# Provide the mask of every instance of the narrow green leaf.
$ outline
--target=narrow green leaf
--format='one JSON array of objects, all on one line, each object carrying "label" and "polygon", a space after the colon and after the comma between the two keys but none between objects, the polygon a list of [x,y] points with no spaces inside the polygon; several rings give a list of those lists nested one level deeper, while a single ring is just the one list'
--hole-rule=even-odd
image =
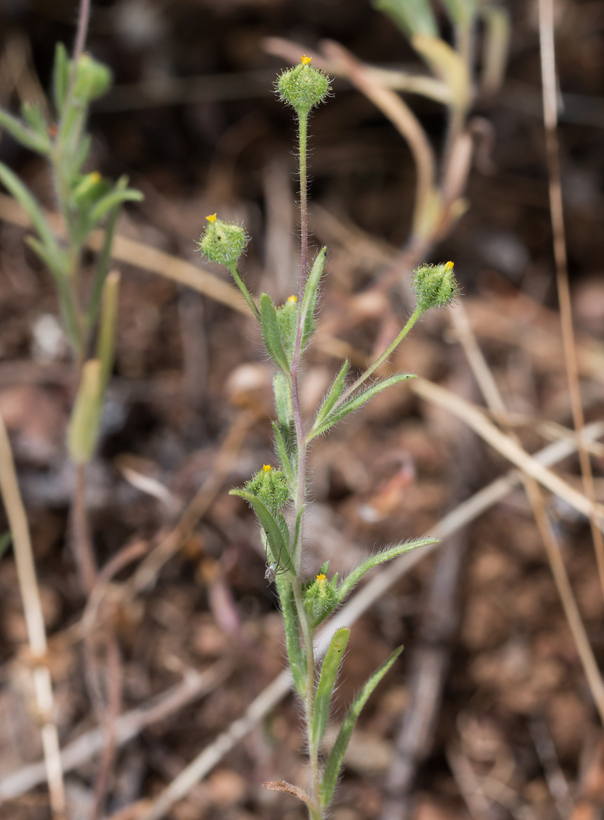
[{"label": "narrow green leaf", "polygon": [[303,296],[301,310],[302,334],[301,349],[304,350],[314,330],[314,321],[318,290],[320,282],[324,269],[326,258],[326,248],[323,248],[317,256],[314,262],[307,280]]},{"label": "narrow green leaf", "polygon": [[48,125],[44,117],[40,103],[25,102],[22,106],[21,112],[24,119],[37,134],[47,143],[50,149],[50,143],[48,135]]},{"label": "narrow green leaf", "polygon": [[0,560],[5,553],[12,542],[12,532],[9,530],[3,534],[0,538]]},{"label": "narrow green leaf", "polygon": [[297,302],[287,300],[286,303],[276,308],[276,313],[280,336],[287,358],[289,367],[291,368],[296,344],[299,316],[299,312]]},{"label": "narrow green leaf", "polygon": [[[276,518],[284,543],[288,545],[290,544],[290,534],[288,525],[286,520],[282,513],[278,513]],[[286,562],[287,558],[290,554],[290,550],[288,546],[287,556],[283,555],[280,556],[279,566],[277,567],[277,571],[282,567],[289,569]]]},{"label": "narrow green leaf", "polygon": [[285,542],[280,528],[276,520],[263,502],[257,497],[248,491],[241,489],[232,489],[229,494],[245,499],[253,508],[267,537],[271,555],[272,561],[282,565],[286,564],[290,572],[294,573],[294,570],[289,553],[288,545]]},{"label": "narrow green leaf", "polygon": [[314,716],[311,731],[311,745],[316,747],[320,743],[327,727],[330,701],[340,665],[350,636],[350,629],[342,628],[337,630],[332,639],[324,659],[316,694]]},{"label": "narrow green leaf", "polygon": [[101,377],[101,362],[97,359],[90,359],[83,365],[81,379],[69,426],[68,437],[68,448],[70,457],[74,463],[82,465],[87,463],[93,455],[97,442],[101,418],[103,391]]},{"label": "narrow green leaf", "polygon": [[55,51],[53,74],[53,96],[56,112],[60,118],[68,91],[70,68],[70,60],[66,49],[63,43],[57,43]]},{"label": "narrow green leaf", "polygon": [[281,373],[276,373],[273,379],[273,389],[278,421],[286,446],[290,447],[290,434],[293,423],[293,404],[291,395],[291,391],[288,379]]},{"label": "narrow green leaf", "polygon": [[291,553],[292,559],[296,559],[296,554],[301,547],[300,542],[300,533],[302,524],[303,514],[305,509],[305,505],[303,505],[298,512],[296,519],[294,531],[294,536],[290,551]]},{"label": "narrow green leaf", "polygon": [[119,272],[113,271],[106,279],[103,291],[100,324],[97,342],[97,357],[101,362],[101,378],[103,394],[106,389],[113,367],[118,306],[120,278]]},{"label": "narrow green leaf", "polygon": [[415,374],[406,373],[397,375],[377,383],[340,405],[330,412],[321,424],[317,425],[316,422],[308,437],[309,440],[325,432],[345,417],[359,408],[368,401],[384,390],[398,383],[411,378],[416,378]]},{"label": "narrow green leaf", "polygon": [[47,267],[58,283],[62,281],[66,280],[66,260],[59,251],[58,258],[53,256],[46,246],[42,244],[38,238],[33,236],[28,236],[25,240],[26,243]]},{"label": "narrow green leaf", "polygon": [[373,7],[388,15],[407,37],[411,38],[415,34],[420,33],[435,37],[439,35],[436,19],[432,10],[429,0],[372,0]]},{"label": "narrow green leaf", "polygon": [[260,316],[262,333],[267,352],[280,369],[285,373],[289,373],[289,366],[280,335],[275,308],[273,303],[270,297],[265,293],[260,296]]},{"label": "narrow green leaf", "polygon": [[472,84],[467,66],[460,54],[447,43],[439,37],[428,36],[423,33],[416,33],[412,39],[412,44],[415,49],[424,59],[436,77],[446,83],[450,90],[454,105],[464,110],[469,106],[472,95]]},{"label": "narrow green leaf", "polygon": [[349,365],[348,359],[343,364],[332,385],[329,392],[325,398],[317,414],[314,426],[320,426],[330,412],[342,393]]},{"label": "narrow green leaf", "polygon": [[403,650],[402,646],[395,650],[388,660],[372,675],[355,699],[349,710],[327,761],[320,788],[321,804],[325,808],[330,804],[343,762],[345,752],[358,717],[368,698]]},{"label": "narrow green leaf", "polygon": [[[90,332],[96,321],[105,280],[108,273],[111,262],[111,254],[112,246],[118,219],[121,211],[121,203],[114,207],[110,213],[105,229],[103,244],[97,258],[90,298],[87,313],[87,327]],[[127,177],[122,177],[117,184],[119,186],[127,184]]]},{"label": "narrow green leaf", "polygon": [[62,257],[62,251],[57,250],[60,260],[54,259],[43,244],[36,237],[30,236],[26,240],[27,244],[46,265],[54,277],[63,321],[71,342],[75,351],[79,351],[82,346],[81,334],[71,291],[68,284],[66,270],[66,263]]},{"label": "narrow green leaf", "polygon": [[409,551],[431,544],[438,543],[439,539],[429,537],[405,542],[377,553],[364,561],[357,567],[342,581],[337,590],[339,602],[341,602],[346,596],[367,572],[376,566],[389,561]]},{"label": "narrow green leaf", "polygon": [[443,3],[452,22],[456,25],[466,25],[470,24],[476,12],[476,0],[443,0]]},{"label": "narrow green leaf", "polygon": [[59,259],[59,249],[55,238],[46,219],[43,214],[37,202],[23,183],[6,165],[0,162],[0,180],[10,193],[21,204],[39,235],[48,254],[54,259]]},{"label": "narrow green leaf", "polygon": [[32,129],[26,126],[18,119],[2,109],[0,109],[0,126],[4,128],[12,137],[26,147],[47,157],[50,148],[50,141],[47,135],[43,136]]},{"label": "narrow green leaf", "polygon": [[286,445],[279,425],[276,421],[272,423],[275,439],[276,452],[279,460],[280,467],[286,475],[289,483],[293,487],[295,480],[294,466],[291,461],[288,449]]},{"label": "narrow green leaf", "polygon": [[89,220],[91,225],[93,226],[100,222],[107,214],[111,210],[116,206],[128,201],[142,201],[144,197],[142,193],[135,189],[121,189],[116,185],[114,189],[100,199],[90,211]]},{"label": "narrow green leaf", "polygon": [[275,580],[280,600],[284,624],[287,655],[295,687],[301,697],[304,698],[306,693],[306,660],[300,638],[297,613],[292,585],[286,574],[277,574]]}]

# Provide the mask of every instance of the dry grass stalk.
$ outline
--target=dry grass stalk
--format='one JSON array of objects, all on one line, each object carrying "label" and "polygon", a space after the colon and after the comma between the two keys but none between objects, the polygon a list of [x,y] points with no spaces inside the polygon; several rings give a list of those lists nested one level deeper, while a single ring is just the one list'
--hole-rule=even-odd
[{"label": "dry grass stalk", "polygon": [[[553,243],[564,355],[575,430],[579,436],[585,426],[578,371],[578,361],[572,315],[563,209],[557,122],[557,80],[555,56],[553,0],[539,0],[539,25],[544,117],[549,186],[550,210],[553,234]],[[594,478],[589,452],[579,443],[578,452],[585,495],[592,501],[596,500]],[[602,590],[604,594],[604,538],[594,515],[590,514],[589,519]]]},{"label": "dry grass stalk", "polygon": [[[535,477],[523,472],[522,481],[541,536],[564,610],[591,692],[602,722],[604,724],[604,682],[593,653],[562,557],[560,546],[546,509],[542,491]],[[467,358],[485,399],[491,410],[503,415],[506,409],[503,399],[493,376],[471,330],[463,305],[459,304],[449,312]],[[511,433],[509,438],[518,445],[516,433]]]},{"label": "dry grass stalk", "polygon": [[31,653],[35,663],[32,671],[33,683],[38,712],[37,718],[40,724],[46,776],[49,788],[51,809],[54,818],[65,818],[65,794],[58,732],[53,713],[54,705],[51,676],[46,662],[47,642],[41,602],[37,581],[29,528],[18,484],[15,466],[4,421],[0,416],[0,489],[13,540],[13,548]]}]

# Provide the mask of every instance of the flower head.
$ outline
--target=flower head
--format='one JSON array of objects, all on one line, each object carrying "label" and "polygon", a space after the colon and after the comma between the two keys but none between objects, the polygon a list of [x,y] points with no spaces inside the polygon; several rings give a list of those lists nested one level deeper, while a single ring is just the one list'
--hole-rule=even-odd
[{"label": "flower head", "polygon": [[322,71],[311,66],[311,58],[303,54],[300,64],[283,72],[276,81],[276,90],[281,100],[289,104],[295,109],[299,116],[306,116],[312,108],[324,101],[331,90],[329,77]]},{"label": "flower head", "polygon": [[226,222],[217,218],[216,214],[205,217],[208,223],[197,246],[204,256],[211,261],[221,264],[228,268],[236,267],[239,258],[244,251],[249,239],[243,227],[235,222]]}]

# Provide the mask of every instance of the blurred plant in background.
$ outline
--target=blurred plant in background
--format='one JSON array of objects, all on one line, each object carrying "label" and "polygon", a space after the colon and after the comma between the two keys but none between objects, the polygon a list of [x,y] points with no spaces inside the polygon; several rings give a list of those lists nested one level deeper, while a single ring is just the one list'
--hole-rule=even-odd
[{"label": "blurred plant in background", "polygon": [[[112,81],[111,70],[82,51],[90,4],[82,2],[74,57],[70,58],[63,44],[56,45],[53,76],[53,99],[56,122],[47,121],[40,104],[24,102],[20,119],[0,109],[0,125],[19,143],[47,159],[62,223],[60,232],[55,231],[32,193],[6,165],[0,162],[0,180],[25,210],[36,233],[26,241],[51,273],[72,355],[75,395],[68,432],[68,453],[76,469],[72,501],[72,545],[83,591],[88,596],[99,578],[89,529],[86,496],[86,468],[96,448],[107,385],[113,365],[119,290],[119,273],[110,271],[112,245],[121,208],[126,201],[141,201],[142,193],[129,187],[125,176],[114,183],[96,171],[85,171],[92,143],[86,127],[90,104],[108,91]],[[108,724],[96,784],[92,818],[101,815],[115,747],[110,715],[120,710],[121,678],[118,644],[112,625],[106,622],[102,631],[102,651],[87,635],[84,654],[91,698],[100,721]],[[6,431],[2,423],[0,434],[3,501],[11,529],[32,652],[39,661],[47,649],[27,522],[19,492]],[[52,689],[49,674],[41,666],[34,670],[53,814],[63,817],[64,799],[57,733],[52,714]],[[104,224],[104,235],[90,282],[82,280],[83,252],[90,235]]]}]

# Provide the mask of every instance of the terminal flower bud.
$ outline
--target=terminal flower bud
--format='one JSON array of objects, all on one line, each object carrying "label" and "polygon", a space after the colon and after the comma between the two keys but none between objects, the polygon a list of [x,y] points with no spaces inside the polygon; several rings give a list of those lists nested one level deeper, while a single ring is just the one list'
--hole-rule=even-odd
[{"label": "terminal flower bud", "polygon": [[230,269],[236,266],[239,258],[244,251],[249,239],[243,227],[234,222],[226,222],[219,219],[214,214],[206,217],[208,224],[199,241],[198,247],[202,254],[209,260],[221,264]]},{"label": "terminal flower bud", "polygon": [[450,305],[458,295],[458,284],[454,274],[454,266],[453,261],[437,265],[421,265],[414,273],[413,285],[417,298],[417,306],[422,312],[434,307],[440,308]]},{"label": "terminal flower bud", "polygon": [[311,58],[303,56],[299,65],[285,71],[277,78],[276,89],[280,99],[289,104],[295,109],[299,116],[306,116],[312,108],[324,101],[331,90],[329,78],[325,73],[311,66]]}]

